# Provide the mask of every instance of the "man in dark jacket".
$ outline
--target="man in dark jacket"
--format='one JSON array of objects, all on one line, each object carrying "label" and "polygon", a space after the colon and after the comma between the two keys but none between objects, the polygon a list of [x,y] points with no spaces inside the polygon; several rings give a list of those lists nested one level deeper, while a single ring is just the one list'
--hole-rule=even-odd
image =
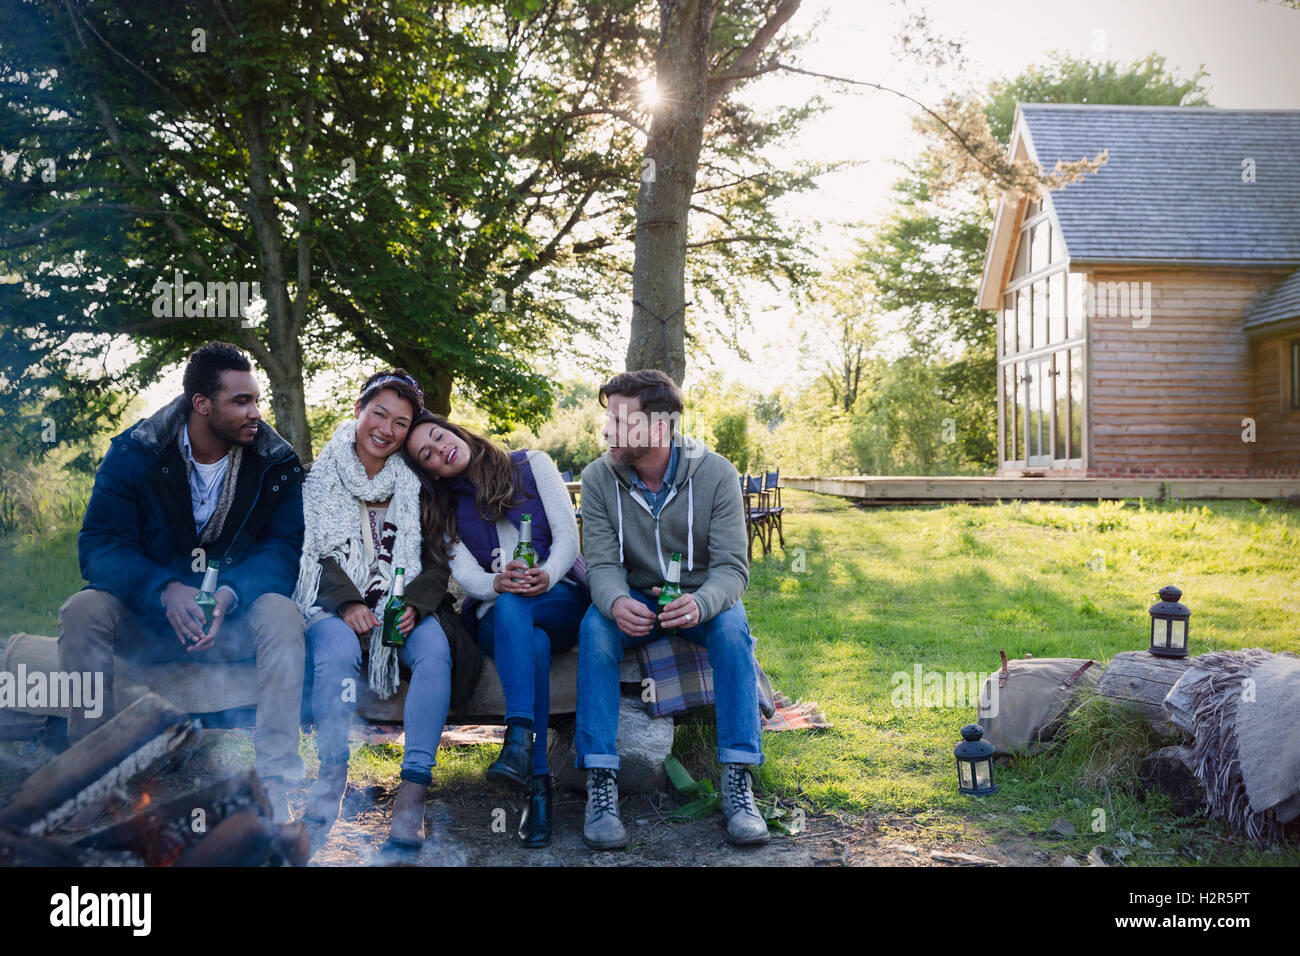
[{"label": "man in dark jacket", "polygon": [[[106,705],[98,719],[73,710],[68,735],[75,741],[114,715],[112,680],[114,653],[145,663],[169,661],[224,662],[257,658],[256,769],[271,798],[276,817],[287,819],[283,782],[303,776],[297,741],[305,656],[303,615],[291,599],[303,537],[302,465],[289,444],[262,420],[258,408],[259,388],[246,355],[232,344],[213,342],[192,353],[184,374],[184,395],[114,438],[98,471],[79,538],[80,568],[88,586],[66,601],[59,614],[61,666],[65,671],[103,673]],[[203,609],[194,601],[210,561],[219,567],[216,605],[205,633]]]}]

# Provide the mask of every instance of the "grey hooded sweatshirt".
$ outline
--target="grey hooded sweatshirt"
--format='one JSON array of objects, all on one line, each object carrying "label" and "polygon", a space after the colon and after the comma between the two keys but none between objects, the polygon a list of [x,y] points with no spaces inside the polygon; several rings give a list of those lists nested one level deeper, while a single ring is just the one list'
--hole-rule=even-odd
[{"label": "grey hooded sweatshirt", "polygon": [[673,487],[656,520],[642,494],[632,487],[628,466],[612,463],[608,451],[583,470],[581,503],[583,549],[593,604],[609,618],[614,602],[634,589],[649,593],[664,582],[671,553],[683,555],[681,585],[683,592],[694,594],[704,623],[736,603],[748,587],[747,539],[739,478],[735,466],[696,439],[675,433],[673,441],[681,446]]}]

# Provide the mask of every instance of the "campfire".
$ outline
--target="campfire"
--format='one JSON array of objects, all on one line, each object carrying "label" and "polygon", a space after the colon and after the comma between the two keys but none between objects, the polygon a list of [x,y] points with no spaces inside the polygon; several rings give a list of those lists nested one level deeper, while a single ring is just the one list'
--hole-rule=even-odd
[{"label": "campfire", "polygon": [[68,845],[48,836],[76,815],[102,809],[129,785],[178,762],[194,748],[200,737],[199,725],[157,695],[147,694],[30,776],[7,806],[0,808],[0,865],[77,866],[102,865],[151,866],[214,866],[305,865],[310,852],[308,834],[302,823],[272,824],[271,808],[255,772],[248,771],[164,803],[155,804],[147,786],[125,820]]}]

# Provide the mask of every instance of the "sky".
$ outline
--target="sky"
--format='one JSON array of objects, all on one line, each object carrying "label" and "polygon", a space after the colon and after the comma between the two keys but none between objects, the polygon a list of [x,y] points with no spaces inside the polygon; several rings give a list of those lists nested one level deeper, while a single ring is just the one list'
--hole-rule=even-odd
[{"label": "sky", "polygon": [[[801,34],[812,30],[812,40],[800,51],[799,62],[809,69],[895,87],[928,104],[936,104],[952,89],[981,89],[993,80],[1013,77],[1030,65],[1046,63],[1050,50],[1126,64],[1156,51],[1179,78],[1189,78],[1203,65],[1209,75],[1203,81],[1210,103],[1217,107],[1300,109],[1300,12],[1259,0],[1094,0],[1085,5],[1073,0],[944,0],[924,4],[892,0],[806,0],[787,28]],[[910,124],[917,108],[889,93],[838,86],[803,76],[772,73],[742,90],[743,99],[760,108],[792,103],[820,93],[830,108],[807,124],[796,139],[768,156],[776,163],[796,157],[817,161],[846,160],[861,164],[822,179],[817,190],[785,201],[780,213],[790,221],[816,225],[817,240],[827,261],[847,255],[860,235],[890,209],[890,184],[899,174],[894,162],[915,156],[921,145]],[[717,348],[712,357],[727,380],[759,384],[764,390],[796,384],[804,374],[795,358],[798,318],[782,297],[759,286],[751,297],[750,362]],[[959,75],[902,58],[895,39],[908,15],[925,11],[940,36],[962,42],[967,62]],[[156,407],[179,390],[179,370],[163,378],[146,396],[147,407]],[[611,367],[622,368],[627,327],[605,339],[604,350]]]}]

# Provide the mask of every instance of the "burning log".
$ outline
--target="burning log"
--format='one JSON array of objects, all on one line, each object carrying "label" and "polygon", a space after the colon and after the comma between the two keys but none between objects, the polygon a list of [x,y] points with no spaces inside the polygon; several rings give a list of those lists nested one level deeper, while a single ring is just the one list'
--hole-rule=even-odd
[{"label": "burning log", "polygon": [[106,850],[126,850],[141,856],[149,866],[169,866],[196,844],[215,831],[223,821],[248,809],[269,819],[271,808],[255,772],[251,770],[150,808],[122,822],[81,839],[77,845],[84,848]]},{"label": "burning log", "polygon": [[137,777],[153,771],[184,754],[196,744],[200,732],[197,724],[156,694],[146,694],[27,779],[9,805],[0,810],[0,825],[19,828],[34,836],[46,836],[85,808],[104,805],[115,790]]},{"label": "burning log", "polygon": [[309,852],[309,837],[302,823],[271,825],[252,808],[247,808],[225,819],[200,842],[188,849],[176,862],[177,867],[202,866],[256,866],[268,862],[286,861],[298,866],[305,865]]}]

